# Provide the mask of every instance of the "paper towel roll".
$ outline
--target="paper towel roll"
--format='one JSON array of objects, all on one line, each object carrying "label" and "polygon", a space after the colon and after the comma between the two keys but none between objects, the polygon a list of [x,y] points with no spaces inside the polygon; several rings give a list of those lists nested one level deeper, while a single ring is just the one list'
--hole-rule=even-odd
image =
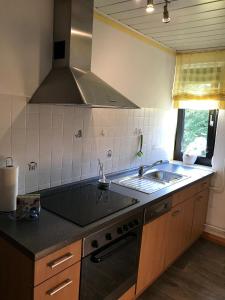
[{"label": "paper towel roll", "polygon": [[17,197],[18,193],[18,183],[19,167],[15,166],[9,166],[5,167],[1,167],[0,170],[0,211],[7,212],[13,211],[16,210]]}]

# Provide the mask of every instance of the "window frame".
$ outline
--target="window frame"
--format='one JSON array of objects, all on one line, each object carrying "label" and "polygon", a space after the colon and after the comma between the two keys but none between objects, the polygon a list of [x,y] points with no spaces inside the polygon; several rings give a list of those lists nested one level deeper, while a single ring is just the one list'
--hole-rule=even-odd
[{"label": "window frame", "polygon": [[[212,166],[212,158],[214,153],[215,143],[216,134],[219,109],[214,109],[216,110],[209,110],[208,129],[206,157],[198,156],[196,161],[195,164],[198,164],[208,166]],[[181,150],[181,146],[183,137],[184,129],[185,109],[178,109],[178,114],[177,125],[175,141],[174,154],[174,159],[177,160],[182,161],[183,153]],[[210,125],[210,122],[212,118],[214,122],[213,126]]]}]

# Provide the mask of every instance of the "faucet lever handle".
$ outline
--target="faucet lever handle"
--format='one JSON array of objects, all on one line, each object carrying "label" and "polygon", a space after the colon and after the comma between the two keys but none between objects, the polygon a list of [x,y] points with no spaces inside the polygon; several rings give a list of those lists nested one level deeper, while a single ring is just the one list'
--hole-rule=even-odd
[{"label": "faucet lever handle", "polygon": [[144,165],[141,165],[138,170],[138,174],[139,176],[143,176],[144,170]]}]

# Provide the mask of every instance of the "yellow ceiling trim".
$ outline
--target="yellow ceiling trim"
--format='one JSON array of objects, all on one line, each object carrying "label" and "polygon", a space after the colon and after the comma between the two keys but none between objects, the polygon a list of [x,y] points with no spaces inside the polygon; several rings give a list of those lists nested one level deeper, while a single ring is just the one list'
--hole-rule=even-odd
[{"label": "yellow ceiling trim", "polygon": [[156,41],[150,38],[149,38],[142,34],[134,30],[107,16],[95,10],[94,15],[95,18],[100,21],[110,26],[135,38],[149,45],[167,53],[174,56],[176,55],[176,51],[170,48],[168,48],[162,45]]}]

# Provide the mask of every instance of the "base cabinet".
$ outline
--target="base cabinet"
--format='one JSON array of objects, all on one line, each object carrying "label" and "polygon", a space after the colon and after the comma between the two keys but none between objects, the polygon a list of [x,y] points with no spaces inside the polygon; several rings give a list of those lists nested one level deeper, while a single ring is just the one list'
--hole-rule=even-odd
[{"label": "base cabinet", "polygon": [[137,285],[136,290],[136,294],[139,294],[147,287],[163,272],[164,268],[165,246],[165,237],[166,229],[168,221],[169,212],[161,217],[147,224],[143,227],[142,239],[138,275]]},{"label": "base cabinet", "polygon": [[199,238],[203,231],[207,213],[209,191],[208,190],[210,180],[206,179],[185,189],[174,194],[172,207],[171,211],[143,227],[142,240],[140,256],[138,276],[136,290],[136,296],[138,296],[167,268],[196,240]]},{"label": "base cabinet", "polygon": [[46,300],[50,299],[55,300],[63,300],[68,299],[78,300],[79,298],[79,292],[80,270],[80,262],[79,262],[56,275],[46,281],[38,286],[34,288],[34,300]]},{"label": "base cabinet", "polygon": [[189,199],[184,202],[176,206],[170,211],[169,216],[168,224],[165,239],[166,247],[165,264],[165,268],[172,264],[175,260],[191,243],[191,238],[192,226],[194,210],[193,199]]},{"label": "base cabinet", "polygon": [[130,289],[121,296],[118,300],[134,300],[135,298],[135,285],[133,285]]},{"label": "base cabinet", "polygon": [[183,235],[182,240],[181,250],[183,251],[189,247],[192,243],[191,235],[192,233],[192,229],[194,210],[194,202],[192,197],[191,199],[189,199],[183,203],[183,216],[182,231]]},{"label": "base cabinet", "polygon": [[76,242],[48,255],[42,259],[35,261],[26,255],[6,240],[0,237],[0,247],[1,251],[0,262],[0,288],[1,294],[0,299],[5,300],[43,300],[47,299],[58,300],[79,300],[80,265],[81,253],[81,241]]},{"label": "base cabinet", "polygon": [[194,200],[194,212],[192,229],[191,240],[193,242],[200,236],[203,231],[206,218],[207,214],[208,205],[209,191],[207,190],[205,190],[195,195]]},{"label": "base cabinet", "polygon": [[166,267],[172,263],[181,252],[182,250],[182,241],[183,237],[182,232],[183,215],[184,213],[183,208],[183,204],[179,204],[170,211],[168,224],[166,232],[165,241],[165,242],[167,249],[165,257],[165,267]]}]

